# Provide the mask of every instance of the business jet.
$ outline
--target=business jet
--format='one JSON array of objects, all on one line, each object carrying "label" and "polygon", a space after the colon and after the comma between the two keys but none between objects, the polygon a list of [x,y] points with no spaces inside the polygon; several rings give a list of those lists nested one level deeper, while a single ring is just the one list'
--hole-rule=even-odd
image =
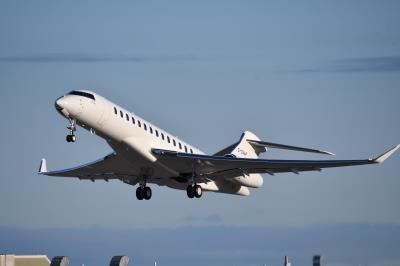
[{"label": "business jet", "polygon": [[381,163],[400,148],[400,144],[374,159],[356,160],[282,160],[258,159],[260,153],[266,152],[268,148],[307,152],[328,155],[335,155],[326,151],[262,141],[256,135],[249,131],[245,131],[238,141],[212,155],[207,155],[197,148],[149,122],[137,115],[93,92],[84,90],[74,90],[55,100],[55,109],[70,122],[67,128],[69,132],[66,138],[66,142],[75,142],[77,125],[103,138],[112,147],[113,152],[96,161],[76,167],[57,171],[48,171],[45,158],[41,160],[39,171],[40,175],[67,177],[76,177],[82,180],[106,180],[117,179],[127,184],[134,186],[138,185],[135,193],[138,200],[149,200],[152,196],[152,191],[148,184],[154,184],[180,190],[185,190],[188,198],[200,198],[204,191],[246,196],[251,194],[249,188],[260,188],[263,184],[262,173],[271,175],[288,172],[296,174],[305,171],[320,171],[324,168],[360,165]]}]

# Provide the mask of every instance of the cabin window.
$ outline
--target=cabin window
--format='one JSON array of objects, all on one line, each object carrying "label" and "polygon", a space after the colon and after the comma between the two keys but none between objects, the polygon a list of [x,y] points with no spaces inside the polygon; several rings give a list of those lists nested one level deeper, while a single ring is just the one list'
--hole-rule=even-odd
[{"label": "cabin window", "polygon": [[170,138],[171,137],[167,136],[167,142],[170,143]]},{"label": "cabin window", "polygon": [[179,149],[182,149],[182,146],[180,142],[179,143]]},{"label": "cabin window", "polygon": [[147,131],[147,126],[144,122],[143,124],[144,126],[144,130]]},{"label": "cabin window", "polygon": [[116,107],[114,107],[114,113],[117,115],[118,112]]},{"label": "cabin window", "polygon": [[120,109],[120,115],[122,119],[123,117],[123,113]]},{"label": "cabin window", "polygon": [[193,155],[193,151],[190,147],[190,151]]},{"label": "cabin window", "polygon": [[138,126],[141,127],[141,123],[139,119],[137,122],[138,122]]},{"label": "cabin window", "polygon": [[135,124],[135,120],[134,117],[131,117],[132,123]]},{"label": "cabin window", "polygon": [[157,129],[155,130],[156,136],[157,137],[159,137],[159,134]]},{"label": "cabin window", "polygon": [[162,132],[161,135],[162,140],[164,140],[164,134]]},{"label": "cabin window", "polygon": [[151,126],[149,128],[151,134],[153,134],[153,130]]},{"label": "cabin window", "polygon": [[126,116],[127,121],[129,121],[129,115],[127,113]]},{"label": "cabin window", "polygon": [[173,141],[173,145],[176,146],[176,142],[174,138]]},{"label": "cabin window", "polygon": [[184,146],[185,152],[186,154],[188,150],[187,149],[186,145]]}]

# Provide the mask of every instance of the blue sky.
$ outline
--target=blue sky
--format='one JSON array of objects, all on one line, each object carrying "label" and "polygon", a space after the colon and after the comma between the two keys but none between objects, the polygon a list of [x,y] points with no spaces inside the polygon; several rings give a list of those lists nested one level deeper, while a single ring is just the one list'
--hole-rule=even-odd
[{"label": "blue sky", "polygon": [[[96,159],[108,153],[110,149],[104,141],[78,129],[78,143],[70,145],[65,142],[66,122],[54,109],[54,100],[71,89],[82,88],[92,89],[207,152],[212,153],[236,141],[244,130],[251,130],[263,140],[324,149],[334,152],[338,159],[365,158],[378,155],[399,142],[400,54],[399,1],[308,1],[300,3],[276,1],[124,1],[114,4],[104,1],[1,1],[0,9],[0,117],[3,124],[0,136],[2,142],[0,186],[0,227],[33,229],[72,228],[77,230],[94,227],[125,230],[156,229],[173,230],[177,228],[218,226],[231,228],[240,227],[252,228],[282,226],[291,230],[318,225],[366,224],[399,225],[399,153],[382,165],[325,170],[320,173],[285,174],[265,177],[265,185],[247,198],[208,193],[199,201],[188,201],[184,192],[153,187],[154,197],[150,202],[138,202],[134,195],[134,188],[118,182],[88,182],[35,175],[40,159],[46,156],[49,169],[65,168]],[[272,158],[324,159],[320,156],[270,150],[264,157]]]}]

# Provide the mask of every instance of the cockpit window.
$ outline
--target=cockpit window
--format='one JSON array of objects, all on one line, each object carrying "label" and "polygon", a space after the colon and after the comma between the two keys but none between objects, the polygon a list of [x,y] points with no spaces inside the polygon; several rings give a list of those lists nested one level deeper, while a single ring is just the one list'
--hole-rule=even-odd
[{"label": "cockpit window", "polygon": [[75,95],[85,97],[90,99],[95,100],[95,99],[94,95],[86,92],[78,91],[72,91],[68,94],[71,95]]}]

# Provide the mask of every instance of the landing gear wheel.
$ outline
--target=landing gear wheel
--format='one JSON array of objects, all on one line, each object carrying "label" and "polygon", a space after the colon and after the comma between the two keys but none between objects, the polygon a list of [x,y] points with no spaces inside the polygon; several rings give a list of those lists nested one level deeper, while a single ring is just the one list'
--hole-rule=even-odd
[{"label": "landing gear wheel", "polygon": [[136,196],[138,200],[143,200],[143,199],[147,200],[151,199],[152,195],[152,191],[150,187],[144,186],[146,187],[139,186],[136,190]]},{"label": "landing gear wheel", "polygon": [[187,196],[190,198],[194,198],[195,194],[195,191],[194,186],[190,185],[187,187]]},{"label": "landing gear wheel", "polygon": [[142,187],[139,186],[136,190],[136,196],[138,200],[143,200],[144,196],[143,198],[143,191]]},{"label": "landing gear wheel", "polygon": [[152,191],[150,187],[144,187],[142,190],[142,194],[144,199],[147,200],[151,199],[152,195]]},{"label": "landing gear wheel", "polygon": [[197,198],[201,198],[202,194],[202,190],[201,186],[197,185],[195,185],[193,191],[194,189],[194,196]]},{"label": "landing gear wheel", "polygon": [[67,135],[66,140],[68,142],[75,142],[76,140],[76,136],[74,135]]}]

